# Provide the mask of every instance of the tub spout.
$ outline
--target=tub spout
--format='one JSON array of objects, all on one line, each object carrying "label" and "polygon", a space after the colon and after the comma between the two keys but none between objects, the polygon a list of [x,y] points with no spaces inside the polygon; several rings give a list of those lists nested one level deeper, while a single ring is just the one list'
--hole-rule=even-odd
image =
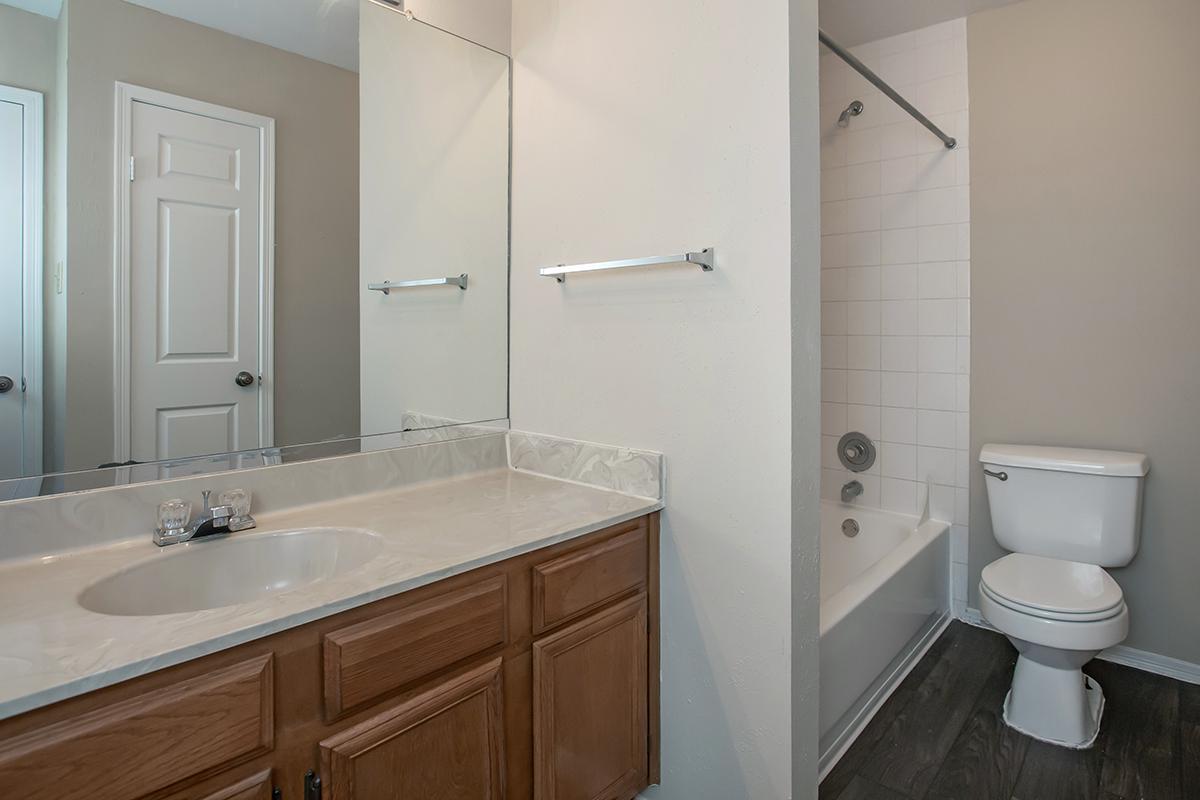
[{"label": "tub spout", "polygon": [[848,503],[863,494],[864,488],[860,481],[856,480],[852,480],[844,485],[841,490],[841,498],[843,503]]}]

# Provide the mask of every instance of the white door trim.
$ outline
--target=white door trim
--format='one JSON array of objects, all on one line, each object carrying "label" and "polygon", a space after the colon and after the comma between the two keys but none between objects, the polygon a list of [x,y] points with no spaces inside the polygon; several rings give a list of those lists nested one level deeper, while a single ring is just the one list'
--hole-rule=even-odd
[{"label": "white door trim", "polygon": [[23,249],[23,352],[22,377],[23,424],[22,439],[23,471],[26,476],[42,474],[43,426],[43,259],[44,167],[44,116],[43,95],[39,92],[0,85],[0,99],[23,107]]},{"label": "white door trim", "polygon": [[259,424],[260,448],[273,446],[273,377],[274,223],[274,180],[275,124],[272,118],[118,81],[115,96],[115,195],[113,229],[114,251],[114,358],[113,362],[114,392],[114,461],[123,462],[130,459],[131,430],[129,384],[131,351],[130,344],[131,310],[129,306],[130,254],[130,212],[131,192],[130,167],[132,148],[132,108],[135,101],[257,128],[260,132],[261,163],[260,204],[260,226],[262,241],[259,269],[260,281],[260,345]]}]

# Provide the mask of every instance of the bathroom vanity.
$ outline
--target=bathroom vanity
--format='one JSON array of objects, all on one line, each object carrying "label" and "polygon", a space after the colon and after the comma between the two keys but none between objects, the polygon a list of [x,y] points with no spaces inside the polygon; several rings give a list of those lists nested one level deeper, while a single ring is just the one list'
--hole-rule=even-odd
[{"label": "bathroom vanity", "polygon": [[598,800],[628,799],[657,778],[657,518],[655,513],[176,666],[0,722],[0,783],[24,800],[85,798],[111,800],[158,797],[222,800],[408,798],[594,797]]},{"label": "bathroom vanity", "polygon": [[[46,243],[5,258],[0,361],[0,797],[24,800],[557,800],[627,800],[658,777],[658,535],[663,476],[660,455],[509,431],[511,59],[386,2],[249,4],[245,9],[149,0],[89,0],[37,14],[0,2],[0,51],[20,44],[34,54],[0,65],[4,197],[2,240]],[[77,157],[67,136],[111,145]]]}]

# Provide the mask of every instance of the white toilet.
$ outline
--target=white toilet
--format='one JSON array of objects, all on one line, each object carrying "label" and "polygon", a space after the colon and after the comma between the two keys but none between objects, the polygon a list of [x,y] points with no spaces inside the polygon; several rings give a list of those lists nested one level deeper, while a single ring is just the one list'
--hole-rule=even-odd
[{"label": "white toilet", "polygon": [[1035,446],[985,445],[980,453],[996,541],[1012,553],[984,567],[979,587],[983,618],[1007,636],[1019,652],[1012,685],[1004,705],[1004,719],[1012,727],[1039,740],[1074,748],[1090,748],[1098,733],[1104,702],[1101,687],[1080,669],[1100,651],[1120,643],[1128,633],[1128,613],[1120,586],[1103,568],[1126,566],[1138,551],[1143,484],[1150,465],[1142,454]]}]

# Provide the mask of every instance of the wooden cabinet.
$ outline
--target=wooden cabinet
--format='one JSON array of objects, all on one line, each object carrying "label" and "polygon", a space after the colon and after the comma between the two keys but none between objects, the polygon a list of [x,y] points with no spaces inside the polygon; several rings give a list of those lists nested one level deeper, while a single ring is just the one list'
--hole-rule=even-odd
[{"label": "wooden cabinet", "polygon": [[539,633],[559,624],[579,617],[621,596],[644,586],[648,577],[647,527],[638,519],[629,524],[617,527],[612,537],[534,566],[533,629]]},{"label": "wooden cabinet", "polygon": [[223,787],[203,797],[203,800],[272,800],[272,793],[273,787],[271,770],[268,769],[244,779]]},{"label": "wooden cabinet", "polygon": [[648,748],[647,595],[640,594],[533,644],[534,705],[535,800],[628,800],[648,784]]},{"label": "wooden cabinet", "polygon": [[658,778],[657,513],[213,654],[0,722],[0,781],[5,797],[44,800],[305,800],[305,772],[320,775],[323,800],[625,800]]},{"label": "wooden cabinet", "polygon": [[182,681],[162,691],[144,691],[118,702],[26,732],[0,742],[0,786],[21,788],[15,795],[27,800],[87,800],[101,796],[115,800],[135,800],[172,785],[271,750],[274,736],[271,656],[260,656]]},{"label": "wooden cabinet", "polygon": [[502,660],[497,659],[436,685],[409,700],[402,702],[355,726],[320,743],[323,785],[329,800],[501,800],[504,796],[504,744],[501,681]]},{"label": "wooden cabinet", "polygon": [[471,656],[505,644],[507,640],[506,579],[500,575],[328,634],[323,638],[326,717],[331,720],[342,715],[346,709],[359,706],[423,676],[435,673]]}]

